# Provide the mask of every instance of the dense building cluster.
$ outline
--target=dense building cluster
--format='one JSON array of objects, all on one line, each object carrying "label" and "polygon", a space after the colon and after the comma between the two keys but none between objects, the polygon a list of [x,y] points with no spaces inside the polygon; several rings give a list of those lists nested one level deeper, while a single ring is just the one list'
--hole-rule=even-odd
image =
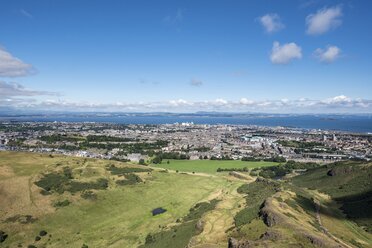
[{"label": "dense building cluster", "polygon": [[346,132],[318,130],[312,130],[284,127],[274,127],[231,125],[202,125],[190,123],[182,123],[155,125],[132,125],[100,123],[36,122],[2,122],[0,126],[0,150],[20,150],[34,152],[58,153],[73,156],[92,157],[110,159],[129,160],[134,162],[145,161],[149,162],[155,157],[161,155],[166,158],[187,159],[216,159],[274,160],[280,158],[284,158],[288,160],[326,162],[347,159],[355,159],[370,160],[372,156],[372,135]]}]

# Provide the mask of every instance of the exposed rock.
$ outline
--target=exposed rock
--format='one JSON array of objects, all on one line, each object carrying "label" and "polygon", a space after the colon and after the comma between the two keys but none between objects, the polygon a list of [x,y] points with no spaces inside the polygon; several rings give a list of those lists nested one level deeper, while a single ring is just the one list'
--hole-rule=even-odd
[{"label": "exposed rock", "polygon": [[248,248],[253,247],[253,243],[251,241],[247,240],[240,241],[234,238],[230,237],[228,241],[228,248]]},{"label": "exposed rock", "polygon": [[268,182],[268,180],[262,177],[257,177],[256,180],[256,182]]},{"label": "exposed rock", "polygon": [[239,243],[239,242],[238,240],[231,237],[228,239],[228,248],[234,248],[238,247]]},{"label": "exposed rock", "polygon": [[277,224],[278,222],[276,216],[270,212],[266,212],[264,211],[260,213],[262,214],[261,215],[265,224],[269,227],[271,227]]},{"label": "exposed rock", "polygon": [[353,170],[351,166],[344,166],[340,167],[337,167],[333,168],[327,172],[327,175],[330,176],[335,176],[344,174],[348,174],[352,172]]},{"label": "exposed rock", "polygon": [[267,198],[269,199],[266,199],[260,211],[260,215],[267,226],[271,227],[282,222],[282,218],[272,210],[276,208],[270,203],[270,199],[272,198]]},{"label": "exposed rock", "polygon": [[199,219],[196,224],[195,226],[198,232],[202,232],[204,228],[204,222],[200,219]]},{"label": "exposed rock", "polygon": [[324,241],[320,238],[316,237],[312,235],[306,235],[306,238],[314,245],[318,247],[326,247],[326,245]]},{"label": "exposed rock", "polygon": [[267,240],[276,240],[280,239],[281,235],[279,233],[272,231],[269,231],[265,232],[265,233],[261,235],[260,239]]}]

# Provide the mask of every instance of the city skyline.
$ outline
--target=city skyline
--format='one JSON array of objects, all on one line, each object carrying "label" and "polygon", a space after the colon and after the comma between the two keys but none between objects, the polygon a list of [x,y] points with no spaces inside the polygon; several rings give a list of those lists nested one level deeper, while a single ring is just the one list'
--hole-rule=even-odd
[{"label": "city skyline", "polygon": [[372,87],[370,76],[372,35],[368,32],[372,25],[368,11],[372,6],[369,2],[315,0],[311,1],[216,1],[212,3],[196,1],[78,1],[35,1],[16,1],[0,3],[0,25],[2,32],[0,39],[0,110],[29,111],[51,110],[64,111],[180,112],[212,111],[233,112],[302,113],[372,113]]}]

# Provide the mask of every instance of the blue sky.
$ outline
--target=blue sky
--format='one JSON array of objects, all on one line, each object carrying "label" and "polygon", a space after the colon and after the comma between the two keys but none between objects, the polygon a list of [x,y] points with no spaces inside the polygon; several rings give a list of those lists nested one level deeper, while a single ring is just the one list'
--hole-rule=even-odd
[{"label": "blue sky", "polygon": [[372,84],[371,80],[372,58],[372,17],[369,13],[372,6],[370,1],[285,0],[227,1],[140,1],[104,1],[84,0],[46,1],[0,1],[0,107],[19,109],[133,111],[157,111],[190,112],[204,110],[228,111],[287,112],[329,112],[372,113]]}]

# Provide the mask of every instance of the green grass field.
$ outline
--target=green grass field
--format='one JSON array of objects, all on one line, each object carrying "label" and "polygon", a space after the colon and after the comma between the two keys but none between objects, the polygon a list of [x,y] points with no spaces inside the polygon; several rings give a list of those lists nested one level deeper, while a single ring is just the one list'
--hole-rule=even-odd
[{"label": "green grass field", "polygon": [[[217,190],[227,187],[229,182],[221,177],[210,177],[153,171],[149,174],[145,172],[139,173],[145,181],[134,185],[119,186],[115,184],[115,175],[111,175],[106,169],[107,164],[113,163],[117,166],[133,166],[118,162],[58,156],[52,158],[47,155],[28,153],[22,153],[0,152],[0,166],[2,173],[0,177],[0,230],[4,231],[9,235],[6,241],[0,245],[7,247],[17,247],[19,243],[24,247],[31,245],[38,247],[81,247],[84,243],[91,247],[136,247],[144,242],[147,234],[157,232],[167,225],[186,215],[196,203],[207,200],[210,195]],[[105,190],[95,190],[97,200],[88,200],[80,198],[80,193],[71,194],[69,191],[62,194],[54,193],[44,196],[39,193],[41,189],[33,184],[41,173],[59,170],[60,166],[67,166],[73,169],[75,180],[87,180],[98,177],[106,177],[109,181],[109,187]],[[25,224],[5,220],[18,215],[32,215],[35,221]],[[72,204],[57,209],[53,209],[53,202],[69,199]],[[167,212],[157,216],[152,216],[151,211],[159,207],[165,208]],[[47,231],[49,235],[36,242],[35,238],[41,230]],[[91,178],[92,170],[96,173]]]},{"label": "green grass field", "polygon": [[[151,166],[172,170],[177,170],[180,172],[191,172],[206,173],[213,174],[217,173],[217,168],[242,168],[246,167],[250,169],[260,167],[267,166],[278,165],[278,163],[272,162],[264,162],[262,161],[258,162],[254,162],[235,160],[228,160],[224,161],[218,160],[163,160],[161,164],[155,164]],[[169,164],[166,162],[169,161]]]},{"label": "green grass field", "polygon": [[[327,171],[335,166],[330,165],[312,170],[303,175],[293,178],[292,183],[251,178],[245,179],[230,176],[227,172],[217,173],[217,168],[255,168],[279,164],[270,162],[221,161],[201,160],[173,160],[151,167],[106,160],[92,159],[33,153],[0,152],[0,234],[8,235],[5,241],[0,243],[0,247],[87,247],[131,247],[138,247],[150,240],[144,247],[167,247],[182,248],[189,244],[193,247],[226,247],[229,236],[244,240],[248,238],[260,247],[313,247],[314,241],[325,247],[330,247],[342,241],[357,247],[371,247],[371,235],[353,222],[357,218],[347,219],[339,208],[340,204],[333,200],[343,197],[352,205],[343,207],[347,210],[361,209],[365,206],[370,206],[370,198],[350,197],[359,192],[370,192],[370,180],[371,166],[366,164],[354,165],[351,170],[345,165],[338,166],[335,176],[328,176]],[[320,199],[321,205],[320,215],[323,224],[328,230],[328,236],[321,231],[313,199]],[[370,207],[360,213],[357,222],[370,227]],[[153,217],[151,210],[160,207],[166,209],[165,213]],[[216,202],[212,207],[204,207],[198,212],[194,206],[200,202],[204,203],[197,206],[207,206],[206,202]],[[100,179],[106,181],[105,187],[95,187],[94,183]],[[327,193],[337,198],[332,199],[314,189]],[[118,184],[118,181],[128,180],[132,182]],[[270,221],[276,225],[264,225]],[[48,235],[42,236],[42,231],[46,231]]]}]

